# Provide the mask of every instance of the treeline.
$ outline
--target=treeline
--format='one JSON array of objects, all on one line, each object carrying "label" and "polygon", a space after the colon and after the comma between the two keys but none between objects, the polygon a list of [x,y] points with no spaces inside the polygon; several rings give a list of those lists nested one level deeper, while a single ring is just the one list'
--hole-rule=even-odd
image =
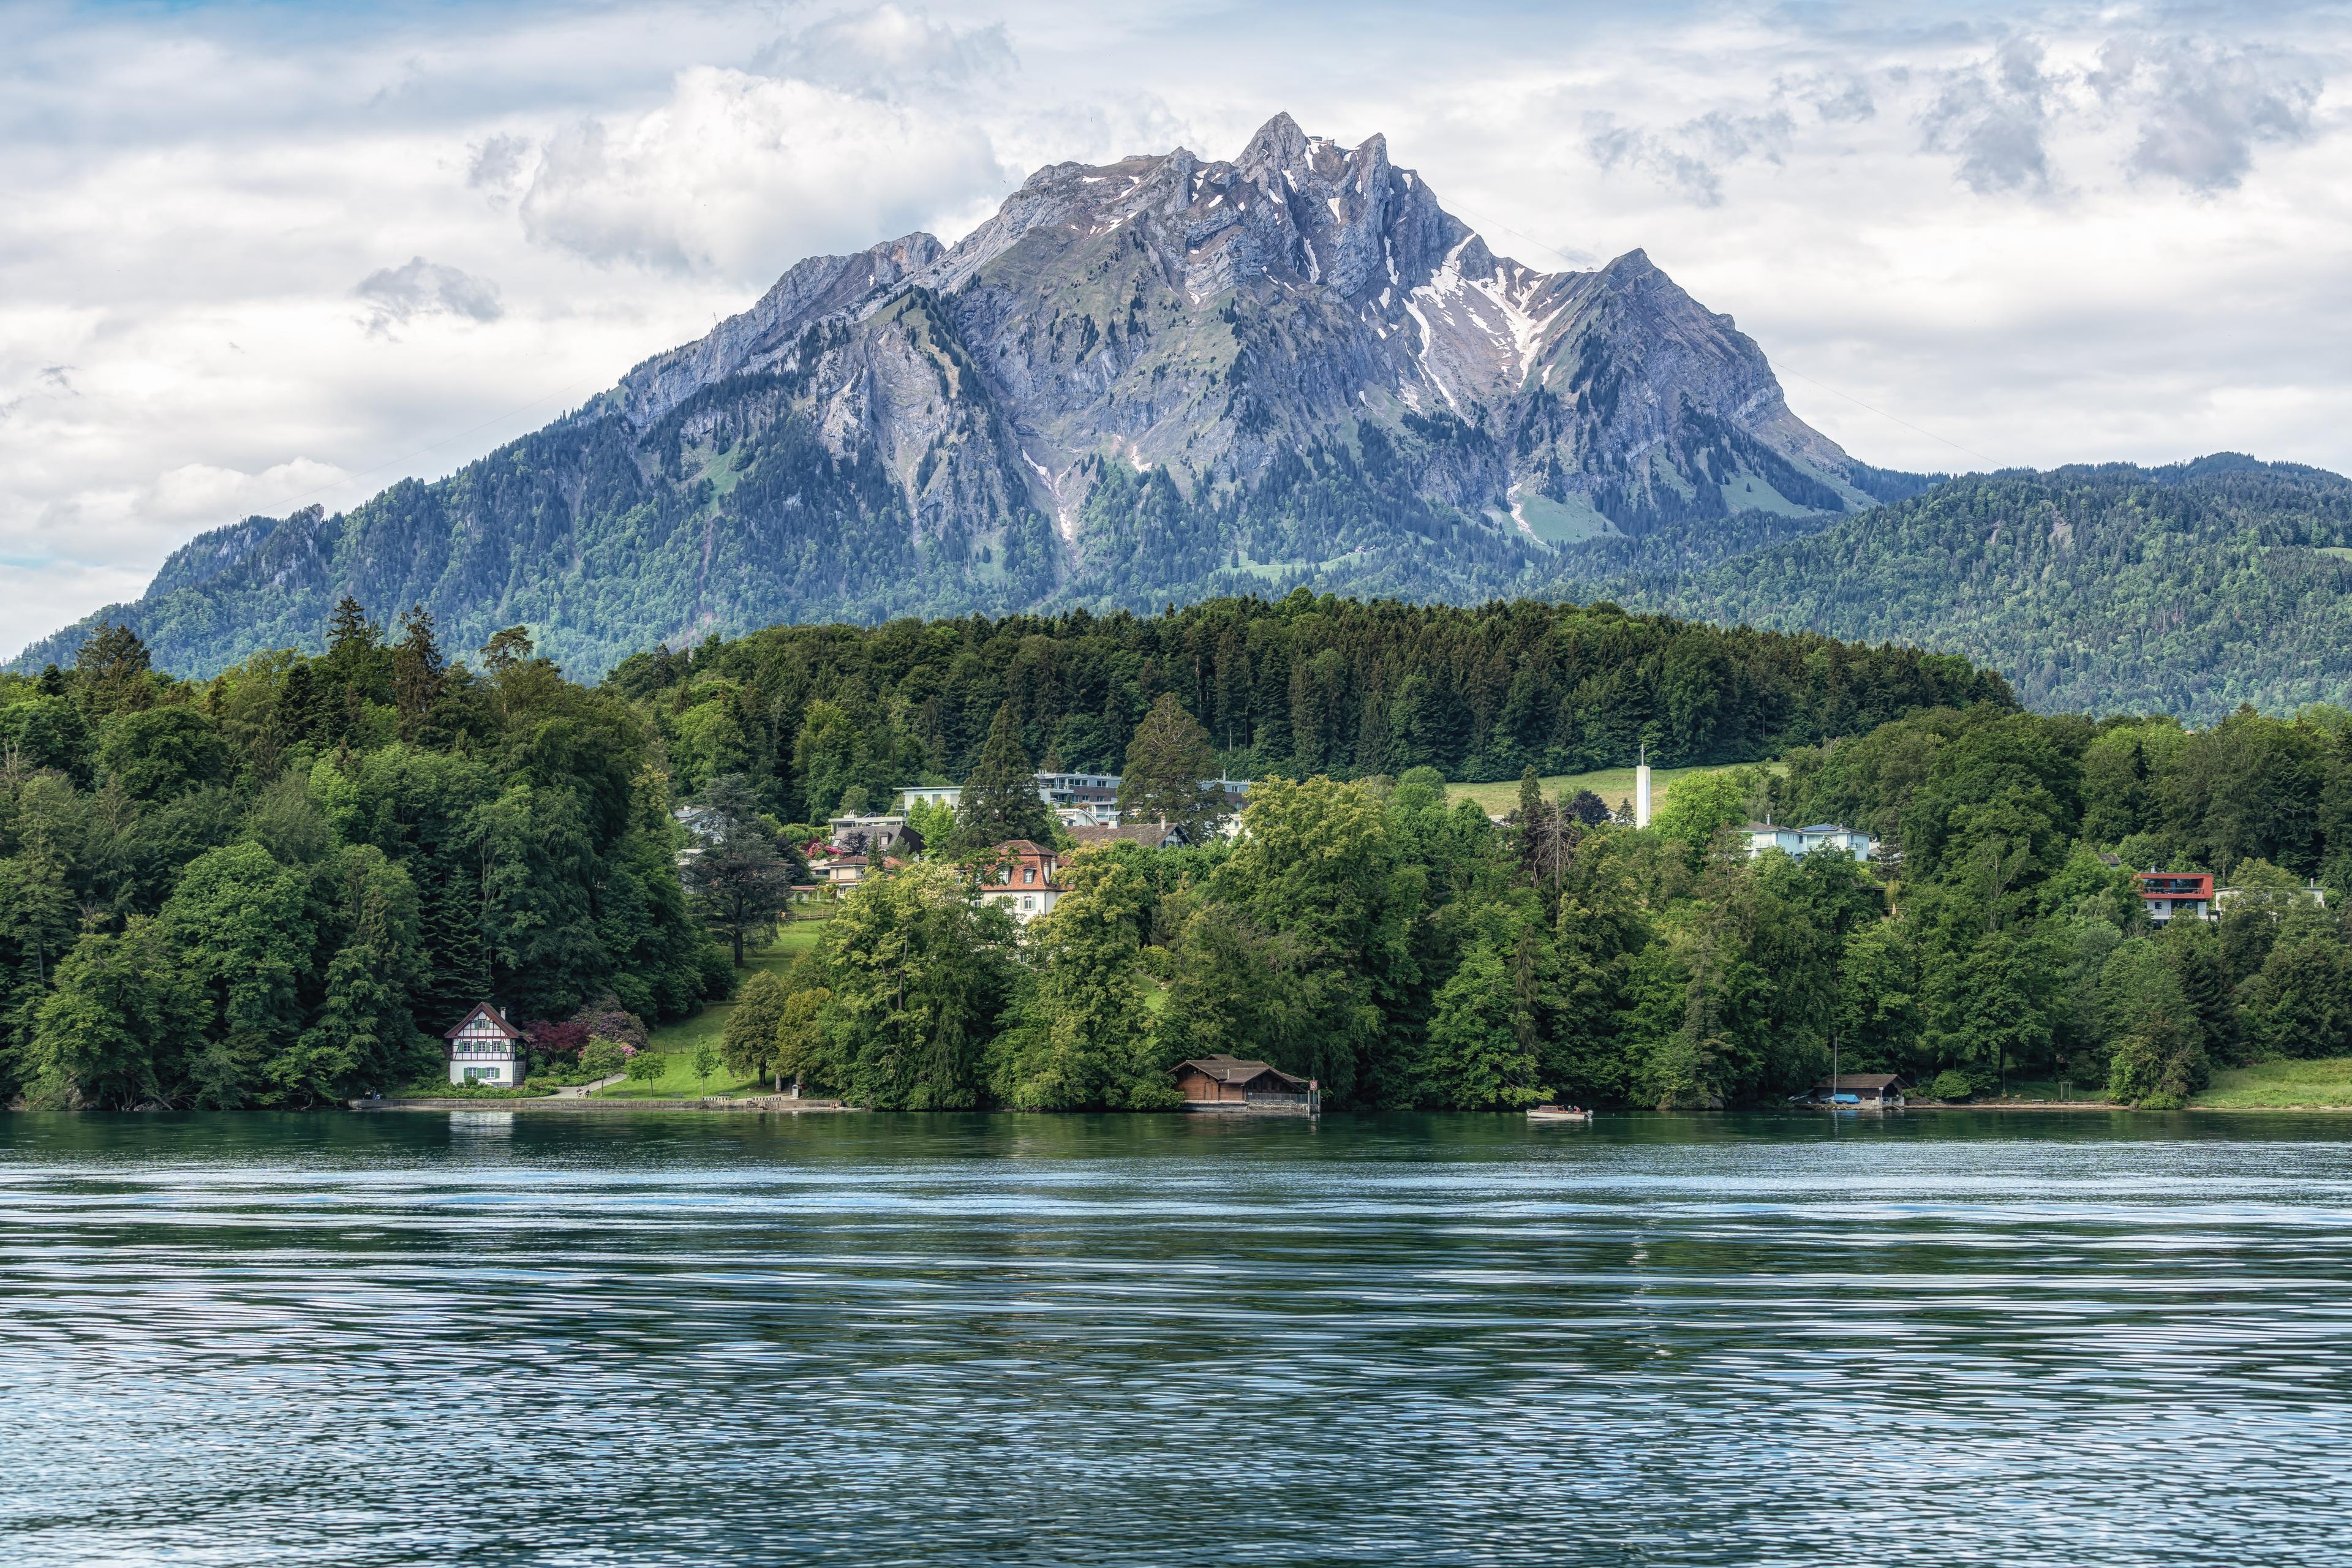
[{"label": "treeline", "polygon": [[224,1107],[317,1104],[441,1071],[441,1033],[476,1001],[496,997],[519,1019],[562,1018],[600,1003],[649,1018],[681,1013],[731,984],[731,966],[690,917],[680,886],[660,739],[625,701],[566,682],[518,627],[492,637],[475,668],[445,659],[427,614],[405,616],[393,640],[348,598],[334,616],[323,658],[266,653],[202,683],[152,670],[147,648],[127,629],[109,626],[83,645],[73,669],[0,678],[0,1101],[19,1094],[40,1105]]},{"label": "treeline", "polygon": [[1202,723],[1223,765],[1234,776],[1396,776],[1421,766],[1458,780],[1488,780],[1630,763],[1643,745],[1659,763],[1746,761],[1868,729],[1927,706],[2011,702],[2001,679],[1948,656],[1628,615],[1613,605],[1505,602],[1471,609],[1317,597],[1302,590],[1279,600],[1217,599],[1151,617],[1116,613],[775,628],[686,651],[656,650],[624,661],[604,686],[643,706],[667,742],[674,779],[688,792],[714,777],[742,774],[782,820],[815,821],[849,805],[880,809],[908,782],[957,782],[967,773],[1001,707],[1009,703],[1027,752],[1049,770],[1116,771],[1139,721],[1166,692]]},{"label": "treeline", "polygon": [[[1252,792],[1239,841],[1156,852],[1123,843],[1067,857],[1061,902],[1019,935],[960,867],[936,857],[859,888],[790,975],[755,980],[727,1032],[735,1066],[802,1079],[877,1107],[1152,1108],[1171,1103],[1169,1068],[1187,1057],[1225,1051],[1318,1079],[1337,1105],[1505,1110],[1556,1097],[1589,1103],[1696,1108],[1769,1101],[1808,1088],[1830,1068],[1895,1071],[1939,1097],[1990,1093],[2027,1081],[2147,1106],[2179,1105],[2216,1067],[2274,1057],[2352,1055],[2352,952],[2340,910],[2352,877],[2352,716],[2326,709],[2284,722],[2246,711],[2196,733],[2169,721],[2042,718],[1989,703],[1927,711],[1788,757],[1786,769],[1744,768],[1682,780],[1648,831],[1541,795],[1531,775],[1508,824],[1447,798],[1433,769],[1364,780],[1265,781]],[[1872,864],[1832,854],[1748,856],[1744,823],[1769,813],[1782,822],[1839,817],[1884,836]],[[2221,919],[2151,928],[2131,872],[2149,868],[2211,870],[2238,892]]]}]

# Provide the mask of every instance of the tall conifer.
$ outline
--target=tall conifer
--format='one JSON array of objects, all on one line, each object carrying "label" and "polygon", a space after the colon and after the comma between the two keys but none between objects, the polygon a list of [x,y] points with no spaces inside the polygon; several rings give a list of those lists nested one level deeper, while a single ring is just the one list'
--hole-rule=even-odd
[{"label": "tall conifer", "polygon": [[1012,704],[1001,704],[975,764],[965,781],[959,813],[958,847],[969,853],[1006,840],[1024,838],[1042,843],[1050,842],[1054,819],[1038,794],[1034,766],[1023,746]]}]

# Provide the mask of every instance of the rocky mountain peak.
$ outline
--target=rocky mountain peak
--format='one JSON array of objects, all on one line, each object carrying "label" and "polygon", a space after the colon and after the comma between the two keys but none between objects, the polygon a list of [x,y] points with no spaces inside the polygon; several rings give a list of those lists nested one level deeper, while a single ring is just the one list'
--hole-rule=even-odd
[{"label": "rocky mountain peak", "polygon": [[466,632],[529,621],[562,657],[603,659],[635,647],[788,619],[1089,603],[1137,604],[1294,580],[1381,592],[1480,595],[1553,580],[1582,540],[1663,540],[1675,560],[1899,492],[1904,480],[1867,470],[1790,413],[1761,349],[1634,249],[1595,270],[1547,272],[1496,253],[1375,135],[1348,148],[1276,114],[1227,162],[1184,150],[1044,166],[952,247],[921,232],[793,264],[753,304],[699,340],[646,361],[580,411],[439,485],[399,487],[342,518],[254,519],[175,556],[134,618],[143,626],[243,626],[279,646],[288,616],[313,629],[341,591],[381,605],[425,602]]}]

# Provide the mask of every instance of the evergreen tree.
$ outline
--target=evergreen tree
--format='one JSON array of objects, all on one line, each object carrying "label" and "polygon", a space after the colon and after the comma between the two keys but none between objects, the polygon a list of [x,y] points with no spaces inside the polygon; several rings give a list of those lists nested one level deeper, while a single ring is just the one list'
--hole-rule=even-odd
[{"label": "evergreen tree", "polygon": [[1158,697],[1127,748],[1118,799],[1121,820],[1131,824],[1160,823],[1178,832],[1188,842],[1202,841],[1226,813],[1223,790],[1202,788],[1217,767],[1205,731],[1170,692]]},{"label": "evergreen tree", "polygon": [[2352,1054],[2352,952],[2334,918],[2315,910],[2295,912],[2282,927],[2259,972],[2243,987],[2243,1025],[2248,1039],[2267,1057],[2321,1058]]},{"label": "evergreen tree", "polygon": [[401,617],[401,637],[393,655],[393,689],[403,740],[414,741],[421,738],[446,684],[448,673],[437,644],[434,616],[419,604],[414,606]]},{"label": "evergreen tree", "polygon": [[1012,839],[1051,843],[1055,818],[1040,795],[1034,769],[1020,739],[1018,722],[1010,701],[1000,705],[976,763],[965,780],[959,806],[957,845],[961,853],[974,853]]},{"label": "evergreen tree", "polygon": [[155,683],[152,674],[150,652],[142,641],[129,626],[117,623],[102,623],[77,652],[74,685],[83,709],[98,718],[149,707],[153,700]]},{"label": "evergreen tree", "polygon": [[406,873],[370,845],[344,850],[338,877],[343,937],[328,965],[318,1016],[289,1051],[272,1061],[268,1071],[276,1097],[297,1104],[329,1102],[356,1091],[396,1087],[432,1065],[433,1047],[415,1025],[411,1003],[428,973],[417,939],[419,910],[415,889]]},{"label": "evergreen tree", "polygon": [[746,781],[737,774],[713,780],[699,801],[694,831],[699,842],[688,851],[683,875],[685,886],[708,927],[730,942],[735,968],[744,967],[747,937],[755,931],[770,931],[792,895],[792,870],[776,848],[774,835],[762,821]]},{"label": "evergreen tree", "polygon": [[174,945],[152,919],[134,918],[120,936],[98,931],[84,937],[57,973],[55,988],[42,1002],[26,1054],[27,1096],[36,1105],[125,1110],[151,1102],[186,1105],[188,1062],[204,1047],[205,1001],[200,984],[180,965]]},{"label": "evergreen tree", "polygon": [[2199,921],[2171,921],[2165,934],[2166,954],[2201,1035],[2202,1048],[2217,1061],[2238,1060],[2239,1032],[2236,1002],[2215,934],[2210,922]]}]

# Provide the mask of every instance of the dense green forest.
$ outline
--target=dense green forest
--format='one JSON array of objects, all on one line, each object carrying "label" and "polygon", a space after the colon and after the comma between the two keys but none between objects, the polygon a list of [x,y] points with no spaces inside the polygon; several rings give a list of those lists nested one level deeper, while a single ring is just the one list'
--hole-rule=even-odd
[{"label": "dense green forest", "polygon": [[206,682],[178,681],[152,669],[145,647],[120,627],[85,642],[74,669],[0,678],[0,1099],[22,1092],[39,1103],[216,1107],[315,1104],[440,1071],[440,1032],[476,1001],[495,996],[522,1020],[560,1019],[601,1006],[652,1017],[680,1014],[731,984],[731,965],[690,916],[679,885],[661,743],[651,724],[620,698],[567,683],[517,629],[492,639],[477,670],[444,660],[427,616],[406,616],[394,642],[346,601],[318,658],[263,654]]},{"label": "dense green forest", "polygon": [[1232,776],[1397,775],[1422,765],[1460,780],[1495,780],[1632,763],[1643,743],[1661,763],[1746,761],[1867,729],[1925,707],[2011,701],[2000,679],[1952,658],[1626,614],[1610,604],[1578,606],[1517,601],[1469,609],[1335,599],[1297,591],[1280,600],[1214,600],[1153,616],[1116,614],[770,628],[743,638],[634,656],[607,677],[605,688],[643,705],[668,740],[675,785],[688,794],[716,775],[746,776],[782,821],[821,820],[847,803],[879,808],[905,783],[962,779],[1002,705],[1010,704],[1028,754],[1052,770],[1117,770],[1136,725],[1161,693],[1172,693],[1202,724]]},{"label": "dense green forest", "polygon": [[[861,634],[796,627],[748,634],[726,647],[898,637],[884,618],[978,609],[1005,620],[931,622],[922,641],[940,641],[944,626],[988,625],[981,638],[1103,637],[1107,626],[1159,624],[1157,605],[1213,593],[1272,602],[1244,612],[1205,600],[1187,616],[1240,618],[1257,638],[1337,647],[1391,610],[1313,611],[1347,624],[1293,635],[1297,591],[1480,605],[1433,613],[1410,635],[1437,639],[1435,664],[1383,631],[1375,661],[1335,694],[1307,677],[1306,721],[1286,715],[1287,689],[1254,694],[1245,735],[1218,714],[1211,729],[1237,768],[1400,772],[1418,748],[1452,776],[1511,777],[1526,755],[1548,770],[1604,760],[1664,720],[1656,674],[1641,714],[1594,690],[1574,699],[1573,732],[1538,733],[1559,703],[1519,704],[1496,746],[1486,675],[1448,661],[1500,648],[1507,662],[1551,636],[1546,616],[1592,618],[1601,601],[1692,619],[1933,648],[2002,674],[2023,706],[2044,711],[2161,711],[2211,723],[2244,701],[2280,714],[2352,689],[2352,481],[2322,470],[2222,454],[2159,469],[2115,465],[1958,477],[1848,517],[1759,511],[1649,518],[1640,531],[1546,542],[1419,498],[1374,440],[1359,451],[1315,447],[1279,462],[1255,487],[1182,494],[1165,473],[1091,463],[1076,519],[1085,556],[1056,581],[1047,523],[1028,514],[978,545],[917,538],[890,484],[791,435],[792,421],[715,424],[693,442],[664,425],[639,462],[603,449],[593,420],[553,426],[436,485],[399,485],[342,518],[248,519],[176,552],[142,602],[106,612],[197,669],[260,641],[315,648],[332,597],[352,583],[373,603],[422,603],[470,639],[518,620],[575,671],[596,673],[677,626],[748,626],[797,605],[876,627]],[[1398,705],[1408,657],[1449,688],[1472,738],[1358,748],[1364,701]],[[1798,698],[1774,744],[1856,731],[1888,710],[1807,712]],[[1032,747],[1096,764],[1117,756],[1116,722],[1099,737],[1029,731]],[[1668,726],[1651,737],[1680,756],[1750,754],[1757,730],[1713,750]],[[71,658],[87,622],[25,650],[15,668]],[[1216,651],[1138,645],[1139,659],[1208,661]],[[1771,665],[1783,645],[1753,656],[1708,631],[1727,658]],[[932,773],[970,755],[923,738]],[[567,464],[581,468],[576,504],[550,487]],[[845,529],[813,521],[847,509],[866,521]],[[1528,601],[1558,596],[1594,605],[1547,611]],[[896,678],[886,670],[866,680],[878,699]],[[1479,625],[1482,647],[1447,628]],[[744,655],[729,655],[728,677],[744,679]],[[741,527],[709,528],[715,508]]]},{"label": "dense green forest", "polygon": [[2343,702],[2352,678],[2352,481],[2324,470],[2221,455],[2155,470],[2118,465],[1961,477],[1918,496],[1839,521],[1826,530],[1673,578],[1648,570],[1612,584],[1628,601],[1695,616],[1868,638],[1891,637],[1958,653],[2003,671],[2025,705],[2042,710],[2160,710],[2196,723],[2216,721],[2242,701],[2282,714],[2312,701]]},{"label": "dense green forest", "polygon": [[[74,668],[0,681],[0,1089],[36,1105],[300,1106],[438,1076],[437,1031],[484,995],[579,1050],[729,990],[737,940],[777,908],[806,818],[886,796],[913,768],[966,781],[969,819],[845,896],[796,969],[752,978],[726,1031],[737,1067],[791,1075],[875,1107],[1149,1108],[1168,1103],[1171,1062],[1224,1050],[1319,1079],[1336,1105],[1503,1109],[1556,1096],[1604,1104],[1714,1106],[1768,1100],[1812,1082],[1835,1039],[1849,1068],[1887,1068],[1949,1094],[2057,1078],[2138,1104],[2178,1103],[2220,1062],[2352,1053],[2352,953],[2338,913],[2352,885],[2352,717],[2321,707],[2285,721],[2242,710],[2213,727],[2023,713],[2000,681],[1950,659],[1547,605],[1428,611],[1293,596],[1162,615],[792,629],[628,661],[596,690],[568,684],[515,627],[453,663],[415,610],[388,637],[347,601],[319,658],[265,654],[205,682],[174,681],[120,627],[87,642]],[[1071,853],[1058,907],[1019,931],[975,880],[997,837],[1049,834],[1022,781],[1058,750],[1068,765],[1118,765],[1181,800],[1185,778],[1239,758],[1257,775],[1238,837]],[[1536,790],[1533,768],[1623,753],[1645,736],[1664,760],[1761,760],[1679,784],[1648,830]],[[2241,890],[2221,921],[2150,931],[2128,879],[2145,867],[2212,870]],[[1748,858],[1738,823],[1843,819],[1880,836],[1877,859]],[[1526,768],[1509,821],[1446,795],[1446,768]],[[701,808],[693,836],[670,813],[688,799]]]},{"label": "dense green forest", "polygon": [[[1499,826],[1423,766],[1392,779],[1265,781],[1252,793],[1238,840],[1164,851],[1122,843],[1069,856],[1061,902],[1021,933],[940,855],[859,888],[791,973],[755,978],[727,1033],[737,1067],[793,1076],[878,1107],[1150,1108],[1169,1104],[1168,1065],[1209,1051],[1262,1058],[1319,1081],[1339,1105],[1504,1110],[1557,1097],[1590,1103],[1701,1108],[1769,1100],[1808,1087],[1830,1066],[1832,1036],[1846,1071],[1895,1070],[1940,1097],[1990,1092],[2025,1079],[2150,1107],[2180,1104],[2219,1063],[2352,1053],[2352,947],[2338,912],[2352,875],[2352,716],[2329,709],[2287,722],[2244,712],[2195,733],[2167,721],[2048,719],[1984,704],[1925,710],[1850,739],[1791,752],[1785,773],[1746,768],[1683,782],[1647,831],[1543,799],[1529,777],[1512,821]],[[2221,919],[2151,930],[2130,882],[2134,866],[2213,869],[2239,889]],[[1842,816],[1886,837],[1871,865],[1827,853],[1748,857],[1739,824],[1768,811],[1787,821]],[[2318,877],[2334,909],[2305,889]]]}]

